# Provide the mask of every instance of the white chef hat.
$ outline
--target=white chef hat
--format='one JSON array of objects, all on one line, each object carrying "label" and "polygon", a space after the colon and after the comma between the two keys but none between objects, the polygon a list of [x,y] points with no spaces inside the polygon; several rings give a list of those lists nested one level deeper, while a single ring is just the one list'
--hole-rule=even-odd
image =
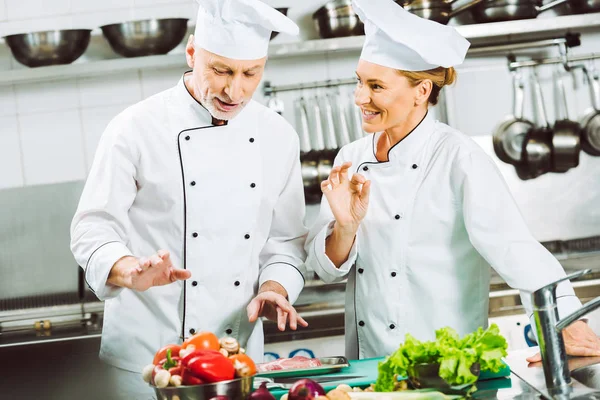
[{"label": "white chef hat", "polygon": [[240,60],[250,60],[259,59],[267,56],[269,42],[272,31],[280,32],[295,35],[299,34],[299,28],[293,21],[278,11],[259,0],[197,0],[199,5],[198,15],[195,30],[195,44],[200,47],[215,54],[225,57]]},{"label": "white chef hat", "polygon": [[461,64],[464,59],[470,43],[452,27],[419,17],[405,10],[392,0],[352,0],[353,8],[365,25],[366,38],[360,58],[372,63],[404,71],[423,71],[441,67],[449,67]]}]

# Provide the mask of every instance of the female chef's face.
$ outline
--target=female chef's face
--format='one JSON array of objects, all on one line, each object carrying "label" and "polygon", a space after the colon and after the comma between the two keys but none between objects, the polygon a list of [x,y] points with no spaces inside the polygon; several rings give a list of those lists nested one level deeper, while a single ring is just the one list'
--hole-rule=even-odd
[{"label": "female chef's face", "polygon": [[191,83],[193,94],[214,118],[221,120],[230,120],[239,114],[244,107],[251,99],[262,78],[267,57],[256,60],[235,60],[223,57],[194,46],[192,35],[186,49],[188,64],[193,70]]},{"label": "female chef's face", "polygon": [[355,92],[355,104],[362,110],[362,128],[367,133],[380,132],[405,124],[415,112],[426,110],[431,89],[431,81],[426,80],[413,87],[409,80],[395,69],[374,64],[361,59],[356,70],[357,80],[357,86]]}]

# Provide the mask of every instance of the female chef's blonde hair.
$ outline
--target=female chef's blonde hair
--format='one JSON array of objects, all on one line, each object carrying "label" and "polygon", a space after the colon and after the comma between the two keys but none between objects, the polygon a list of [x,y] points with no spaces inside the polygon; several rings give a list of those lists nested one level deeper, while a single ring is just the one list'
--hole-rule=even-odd
[{"label": "female chef's blonde hair", "polygon": [[432,105],[436,105],[438,101],[439,93],[444,86],[453,84],[456,79],[456,72],[453,67],[447,68],[443,67],[439,67],[431,70],[417,72],[398,70],[399,73],[407,78],[412,86],[416,86],[423,81],[427,79],[431,80],[433,84],[432,90],[428,100]]}]

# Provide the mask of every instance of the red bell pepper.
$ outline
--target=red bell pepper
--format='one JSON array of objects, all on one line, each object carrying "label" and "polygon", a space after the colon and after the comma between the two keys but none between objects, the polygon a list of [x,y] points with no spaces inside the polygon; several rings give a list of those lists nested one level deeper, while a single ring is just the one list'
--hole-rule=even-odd
[{"label": "red bell pepper", "polygon": [[220,352],[212,350],[208,350],[205,349],[201,350],[196,350],[186,355],[181,361],[182,365],[187,366],[188,366],[189,361],[190,361],[194,358],[200,356],[205,356],[207,357],[211,355],[222,355]]},{"label": "red bell pepper", "polygon": [[186,367],[182,367],[182,384],[187,386],[188,385],[199,385],[205,383],[201,379],[193,375],[191,371]]},{"label": "red bell pepper", "polygon": [[218,352],[211,352],[198,355],[190,360],[188,362],[187,366],[194,375],[206,382],[213,383],[233,379],[235,375],[235,369],[232,362],[222,354]]}]

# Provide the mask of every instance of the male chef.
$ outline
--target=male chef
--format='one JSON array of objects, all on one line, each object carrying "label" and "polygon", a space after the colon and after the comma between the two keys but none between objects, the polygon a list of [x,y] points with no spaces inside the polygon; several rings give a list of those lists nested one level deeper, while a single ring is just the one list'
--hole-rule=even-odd
[{"label": "male chef", "polygon": [[105,304],[104,322],[100,358],[119,371],[120,394],[128,398],[144,398],[153,392],[141,379],[140,372],[162,345],[179,342],[199,331],[212,331],[219,337],[230,336],[237,338],[256,361],[262,360],[264,342],[261,315],[277,321],[280,330],[307,324],[292,307],[304,285],[301,267],[305,259],[303,247],[306,231],[303,221],[305,211],[297,133],[282,117],[251,99],[263,76],[271,31],[298,34],[298,27],[284,15],[258,0],[200,0],[195,32],[186,45],[186,60],[191,70],[182,76],[176,86],[133,105],[115,117],[103,134],[71,228],[71,247],[76,260],[84,270],[87,284]]}]

